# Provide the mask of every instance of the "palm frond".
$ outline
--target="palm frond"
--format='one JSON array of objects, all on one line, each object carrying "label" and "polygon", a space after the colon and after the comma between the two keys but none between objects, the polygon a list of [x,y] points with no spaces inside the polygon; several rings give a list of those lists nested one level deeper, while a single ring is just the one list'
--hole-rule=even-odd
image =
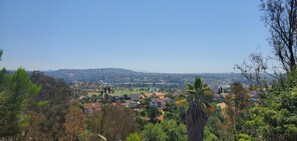
[{"label": "palm frond", "polygon": [[183,100],[180,100],[176,101],[176,104],[179,105],[185,104],[187,102],[184,98]]},{"label": "palm frond", "polygon": [[197,89],[201,89],[203,85],[203,81],[199,78],[197,76],[194,82],[194,87],[197,91]]},{"label": "palm frond", "polygon": [[186,85],[187,92],[189,90],[194,90],[194,88],[191,84],[187,82]]}]

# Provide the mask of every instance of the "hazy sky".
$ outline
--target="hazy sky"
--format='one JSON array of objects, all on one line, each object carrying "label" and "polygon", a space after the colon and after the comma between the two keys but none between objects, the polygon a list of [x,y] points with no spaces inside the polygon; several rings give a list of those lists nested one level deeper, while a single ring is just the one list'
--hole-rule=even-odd
[{"label": "hazy sky", "polygon": [[23,67],[28,70],[44,70],[68,68],[104,68],[108,67],[132,69],[137,71],[156,72],[173,72],[177,73],[190,72],[233,72],[234,64],[240,63],[252,52],[261,47],[263,52],[269,53],[270,49],[267,40],[269,36],[268,32],[260,18],[261,14],[259,10],[259,0],[203,0],[88,0],[0,0],[0,48],[4,49],[3,59],[0,63],[0,67],[5,67],[9,69],[15,69],[19,67]]}]

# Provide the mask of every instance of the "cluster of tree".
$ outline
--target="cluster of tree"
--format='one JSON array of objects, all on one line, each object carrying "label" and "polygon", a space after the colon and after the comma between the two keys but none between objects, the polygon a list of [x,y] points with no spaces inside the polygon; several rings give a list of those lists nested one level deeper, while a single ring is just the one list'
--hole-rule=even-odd
[{"label": "cluster of tree", "polygon": [[[237,92],[241,93],[239,99],[234,98],[229,98],[227,105],[230,107],[226,110],[230,124],[230,130],[233,134],[230,137],[234,140],[297,140],[297,107],[296,82],[297,76],[296,72],[297,26],[297,0],[288,0],[284,1],[280,0],[262,0],[260,7],[264,14],[263,14],[262,18],[269,30],[270,34],[269,42],[274,52],[274,57],[269,56],[274,60],[272,62],[279,64],[270,68],[271,59],[263,57],[260,53],[254,53],[250,55],[250,63],[245,63],[242,65],[237,65],[237,67],[247,79],[250,85],[249,89],[257,92],[261,96],[258,100],[251,103],[246,100],[245,90],[243,90],[240,86]],[[271,87],[268,87],[264,77],[264,79],[259,76],[263,73],[265,73],[275,78],[275,80]]]},{"label": "cluster of tree", "polygon": [[30,74],[32,82],[33,82],[43,87],[42,88],[39,94],[31,99],[29,106],[28,104],[29,109],[27,111],[32,117],[27,127],[24,131],[24,140],[28,139],[37,140],[57,140],[65,135],[64,125],[68,107],[69,107],[71,98],[71,89],[64,82],[45,75],[39,72],[33,72]]},{"label": "cluster of tree", "polygon": [[15,72],[9,75],[6,70],[2,69],[0,72],[0,139],[11,140],[20,140],[22,131],[28,126],[32,117],[30,113],[28,113],[28,103],[30,103],[32,98],[39,93],[40,87],[32,83],[29,76],[24,69],[19,69]]},{"label": "cluster of tree", "polygon": [[174,120],[165,120],[160,123],[155,124],[149,123],[147,123],[144,127],[144,129],[140,132],[140,136],[141,140],[146,141],[180,141],[187,140],[186,128],[184,124],[181,124],[177,122]]},{"label": "cluster of tree", "polygon": [[[285,78],[281,79],[263,94],[266,97],[261,97],[255,101],[249,95],[250,90],[237,81],[232,84],[232,91],[230,95],[225,98],[224,102],[227,106],[223,109],[219,108],[216,103],[209,104],[209,107],[214,107],[213,111],[208,109],[203,102],[208,100],[198,100],[199,104],[196,106],[196,98],[191,98],[190,101],[188,96],[188,105],[189,105],[185,120],[187,127],[188,140],[192,141],[197,140],[236,140],[278,140],[282,141],[287,140],[297,140],[297,86],[296,82],[297,78],[297,72],[294,71],[287,74]],[[197,89],[190,86],[195,86],[195,83],[188,87],[188,95],[197,93],[197,90],[203,93],[201,87]],[[173,115],[171,112],[169,116],[177,119],[177,121],[181,120],[177,114]],[[202,99],[202,95],[197,99]],[[175,109],[176,113],[178,111],[176,107]]]},{"label": "cluster of tree", "polygon": [[239,122],[235,125],[241,126],[238,129],[238,136],[246,138],[252,140],[261,140],[265,139],[270,140],[297,140],[297,93],[296,95],[297,86],[295,82],[297,78],[297,72],[294,71],[287,74],[286,78],[275,84],[271,90],[267,93],[265,98],[261,98],[257,103],[257,106],[254,106],[247,109],[245,117],[243,119],[244,122]]},{"label": "cluster of tree", "polygon": [[[25,70],[21,68],[14,72],[7,72],[5,68],[0,71],[0,140],[57,140],[65,138],[71,134],[69,126],[70,124],[66,122],[74,114],[75,116],[75,108],[71,107],[68,109],[71,102],[71,88],[62,81],[46,76],[39,72],[33,72],[29,75]],[[2,54],[2,49],[0,52],[0,57]],[[82,113],[81,109],[79,109],[80,114]]]},{"label": "cluster of tree", "polygon": [[274,85],[270,90],[265,93],[266,97],[260,98],[255,101],[250,98],[248,94],[248,89],[243,87],[242,84],[236,82],[232,84],[232,94],[226,97],[224,101],[227,106],[220,114],[209,115],[206,128],[204,130],[206,140],[281,140],[279,141],[288,140],[296,140],[297,134],[297,102],[296,90],[297,86],[294,82],[297,78],[297,72],[293,72],[288,74],[286,78]]},{"label": "cluster of tree", "polygon": [[90,130],[95,134],[99,134],[103,136],[108,140],[123,140],[131,133],[138,131],[139,127],[136,121],[135,122],[136,116],[136,112],[131,109],[123,107],[118,105],[114,105],[110,104],[110,105],[105,106],[99,114],[94,114],[90,116],[89,125]]}]

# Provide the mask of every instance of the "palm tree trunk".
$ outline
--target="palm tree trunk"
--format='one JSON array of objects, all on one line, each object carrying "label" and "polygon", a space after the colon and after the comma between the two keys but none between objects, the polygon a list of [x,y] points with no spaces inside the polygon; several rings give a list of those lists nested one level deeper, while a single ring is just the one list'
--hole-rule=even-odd
[{"label": "palm tree trunk", "polygon": [[190,103],[189,106],[186,116],[186,123],[187,129],[188,141],[203,141],[204,137],[204,128],[206,121],[206,115],[202,108],[201,109],[201,104],[197,102],[192,102],[194,103]]}]

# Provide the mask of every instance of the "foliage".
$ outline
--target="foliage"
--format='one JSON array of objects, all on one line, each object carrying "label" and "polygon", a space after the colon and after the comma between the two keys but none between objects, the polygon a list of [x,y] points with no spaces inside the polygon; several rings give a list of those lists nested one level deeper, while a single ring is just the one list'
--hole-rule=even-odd
[{"label": "foliage", "polygon": [[243,125],[244,129],[243,128],[242,133],[247,133],[249,136],[258,140],[266,139],[271,140],[296,140],[297,134],[297,95],[296,91],[297,89],[297,85],[294,83],[297,78],[297,72],[290,72],[284,80],[280,81],[267,95],[267,98],[259,99],[259,106],[253,107],[247,112],[250,116]]},{"label": "foliage", "polygon": [[232,93],[225,98],[225,102],[227,106],[225,110],[224,123],[224,127],[227,132],[224,134],[224,138],[228,140],[238,140],[241,131],[245,130],[244,129],[243,124],[244,126],[245,121],[249,115],[248,115],[247,111],[252,107],[254,106],[253,104],[246,88],[244,88],[242,84],[238,82],[235,82],[231,84],[232,91],[231,89]]},{"label": "foliage", "polygon": [[65,121],[64,125],[65,131],[65,139],[68,140],[74,140],[78,139],[79,135],[87,128],[86,117],[82,110],[77,106],[79,105],[72,105],[68,108],[68,112],[65,117]]},{"label": "foliage", "polygon": [[263,11],[263,15],[262,18],[266,25],[269,29],[271,35],[269,39],[270,44],[274,51],[275,55],[279,61],[284,71],[289,72],[296,70],[296,51],[297,39],[296,41],[297,33],[297,6],[297,0],[261,0],[261,11]]},{"label": "foliage", "polygon": [[92,130],[93,133],[99,133],[105,137],[109,140],[121,140],[126,139],[129,134],[137,131],[138,130],[138,126],[136,122],[135,121],[136,115],[133,110],[121,106],[115,105],[110,105],[103,107],[103,108],[100,114],[96,115],[96,114],[91,117],[91,120],[89,120],[89,125]]},{"label": "foliage", "polygon": [[[65,117],[68,112],[67,110],[69,106],[71,98],[71,90],[67,84],[60,80],[57,80],[51,77],[47,76],[40,72],[31,72],[31,78],[32,82],[42,86],[40,93],[31,100],[28,108],[28,112],[32,117],[29,124],[28,128],[25,129],[25,134],[30,134],[38,131],[43,134],[38,139],[38,136],[33,136],[34,138],[36,140],[43,140],[43,137],[47,137],[48,140],[57,140],[62,137],[65,133],[64,127]],[[26,140],[30,137],[31,139],[32,136],[26,135],[24,137],[29,137],[22,140]],[[35,123],[36,120],[39,123]],[[33,128],[29,128],[30,127],[35,127]]]},{"label": "foliage", "polygon": [[141,139],[145,141],[182,141],[187,140],[187,136],[186,129],[185,125],[181,123],[178,123],[174,120],[165,120],[161,122],[156,124],[148,123],[146,124],[140,134],[141,135]]},{"label": "foliage", "polygon": [[132,133],[127,137],[126,141],[141,141],[140,136],[140,135],[136,133]]},{"label": "foliage", "polygon": [[202,140],[203,140],[204,136],[204,128],[207,119],[205,111],[206,110],[210,107],[211,109],[211,106],[207,103],[211,101],[212,93],[211,94],[210,89],[206,84],[205,86],[203,82],[200,78],[196,78],[193,84],[187,83],[186,82],[187,87],[186,89],[188,94],[187,96],[187,100],[189,104],[189,107],[186,115],[186,119],[187,131],[189,141]]},{"label": "foliage", "polygon": [[149,123],[145,125],[144,128],[141,133],[141,137],[143,141],[164,141],[168,139],[168,137],[164,131],[163,131],[161,126],[159,124],[155,125],[151,124],[153,123]]},{"label": "foliage", "polygon": [[168,138],[167,137],[167,141],[182,141],[187,140],[187,136],[186,127],[185,125],[181,123],[179,124],[174,120],[165,120],[161,122],[160,125],[163,131],[164,131]]},{"label": "foliage", "polygon": [[165,113],[165,119],[171,119],[176,121],[176,122],[185,124],[185,120],[186,112],[188,107],[189,106],[185,104],[181,104],[169,103],[171,104],[167,104],[167,109],[168,109]]},{"label": "foliage", "polygon": [[12,74],[7,74],[6,70],[2,69],[0,72],[0,137],[15,137],[21,133],[22,129],[28,125],[28,121],[30,120],[30,116],[26,112],[28,104],[32,97],[36,96],[40,92],[40,87],[33,83],[31,81],[29,76],[24,69],[19,69]]},{"label": "foliage", "polygon": [[193,84],[187,83],[186,84],[186,89],[188,93],[188,97],[187,98],[189,102],[191,102],[196,101],[200,103],[198,104],[202,104],[205,103],[210,102],[211,98],[212,98],[212,94],[209,87],[203,83],[202,79],[198,78],[196,78]]},{"label": "foliage", "polygon": [[47,121],[47,120],[44,114],[43,114],[39,112],[35,112],[31,111],[27,113],[31,116],[31,117],[29,121],[29,125],[24,130],[26,134],[25,133],[23,137],[22,135],[22,140],[29,140],[27,139],[36,140],[49,140],[51,135],[46,131],[47,129],[45,121]]},{"label": "foliage", "polygon": [[204,129],[204,133],[205,135],[204,140],[209,141],[216,140],[214,141],[221,140],[229,140],[227,136],[226,129],[224,126],[224,117],[222,115],[220,107],[216,106],[214,102],[212,105],[215,109],[215,112],[209,115],[206,125]]},{"label": "foliage", "polygon": [[204,135],[205,133],[204,140],[207,141],[217,141],[220,139],[212,132],[211,132],[209,127],[207,125],[204,130]]},{"label": "foliage", "polygon": [[92,133],[92,132],[88,130],[85,130],[79,134],[79,140],[82,141],[99,141],[97,140],[101,141],[100,140],[97,134],[96,133]]},{"label": "foliage", "polygon": [[[251,90],[254,90],[258,92],[256,93],[259,93],[263,92],[263,88],[267,89],[268,87],[268,82],[272,81],[269,79],[274,78],[278,78],[280,74],[277,73],[279,73],[275,66],[271,69],[268,67],[270,63],[271,63],[269,59],[264,57],[261,53],[256,53],[254,52],[253,54],[252,52],[248,58],[248,61],[244,61],[241,65],[235,65],[235,69],[237,69],[241,72],[242,76],[244,76],[248,83]],[[270,70],[271,72],[272,70],[273,74],[269,73]]]},{"label": "foliage", "polygon": [[150,122],[154,123],[158,122],[158,121],[157,117],[162,114],[159,110],[160,109],[158,109],[154,107],[149,107],[145,108],[145,114],[149,119]]}]

